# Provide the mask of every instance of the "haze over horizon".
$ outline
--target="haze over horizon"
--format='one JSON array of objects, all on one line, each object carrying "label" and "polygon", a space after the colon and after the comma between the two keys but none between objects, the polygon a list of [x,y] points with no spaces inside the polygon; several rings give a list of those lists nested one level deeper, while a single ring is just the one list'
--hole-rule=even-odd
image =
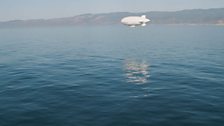
[{"label": "haze over horizon", "polygon": [[125,0],[121,1],[115,0],[106,0],[108,1],[100,0],[93,0],[89,1],[85,0],[75,0],[77,1],[69,0],[41,0],[37,1],[33,0],[18,0],[14,1],[10,0],[1,0],[0,9],[0,21],[16,20],[33,19],[37,19],[41,18],[45,19],[49,18],[66,17],[82,14],[89,13],[97,13],[120,12],[133,12],[156,11],[174,11],[188,9],[199,9],[220,8],[224,7],[224,0],[215,0],[217,1],[211,0],[171,0],[164,2],[164,0],[143,0],[139,1],[133,0]]}]

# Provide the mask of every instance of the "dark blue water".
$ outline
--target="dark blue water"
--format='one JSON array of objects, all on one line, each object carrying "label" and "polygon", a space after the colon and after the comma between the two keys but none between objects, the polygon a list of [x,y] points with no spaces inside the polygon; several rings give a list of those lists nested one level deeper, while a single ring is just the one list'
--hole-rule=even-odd
[{"label": "dark blue water", "polygon": [[108,126],[176,126],[188,125],[203,126],[222,126],[224,123],[224,27],[216,26],[155,26],[151,25],[143,28],[130,28],[123,26],[70,27],[46,28],[22,28],[0,29],[0,126]]}]

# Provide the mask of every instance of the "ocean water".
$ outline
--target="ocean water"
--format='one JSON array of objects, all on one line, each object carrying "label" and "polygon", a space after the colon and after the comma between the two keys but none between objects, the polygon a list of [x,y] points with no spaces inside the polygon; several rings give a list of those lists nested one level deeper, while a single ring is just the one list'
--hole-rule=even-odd
[{"label": "ocean water", "polygon": [[178,26],[156,25],[150,25],[146,27],[131,28],[124,26],[96,26],[33,28],[5,28],[0,29],[0,126],[150,126],[179,126],[188,125],[197,126],[224,126],[224,27],[220,26]]}]

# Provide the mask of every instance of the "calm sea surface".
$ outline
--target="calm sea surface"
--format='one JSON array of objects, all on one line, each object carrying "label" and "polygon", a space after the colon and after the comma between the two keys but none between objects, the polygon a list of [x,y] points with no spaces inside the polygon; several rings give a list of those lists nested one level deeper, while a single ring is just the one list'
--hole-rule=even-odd
[{"label": "calm sea surface", "polygon": [[220,26],[182,26],[150,25],[146,27],[132,28],[121,26],[69,27],[45,28],[18,28],[0,29],[0,126],[159,126],[191,126],[224,126],[224,27]]}]

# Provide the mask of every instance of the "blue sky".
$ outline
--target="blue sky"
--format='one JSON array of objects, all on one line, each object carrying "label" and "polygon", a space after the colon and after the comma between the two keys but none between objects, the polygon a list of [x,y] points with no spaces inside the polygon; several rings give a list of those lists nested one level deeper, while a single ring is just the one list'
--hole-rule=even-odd
[{"label": "blue sky", "polygon": [[63,17],[72,16],[85,13],[98,13],[117,12],[124,11],[133,12],[156,11],[172,11],[185,9],[208,8],[217,8],[224,7],[224,0],[0,0],[0,21],[20,19],[27,19],[46,18]]}]

